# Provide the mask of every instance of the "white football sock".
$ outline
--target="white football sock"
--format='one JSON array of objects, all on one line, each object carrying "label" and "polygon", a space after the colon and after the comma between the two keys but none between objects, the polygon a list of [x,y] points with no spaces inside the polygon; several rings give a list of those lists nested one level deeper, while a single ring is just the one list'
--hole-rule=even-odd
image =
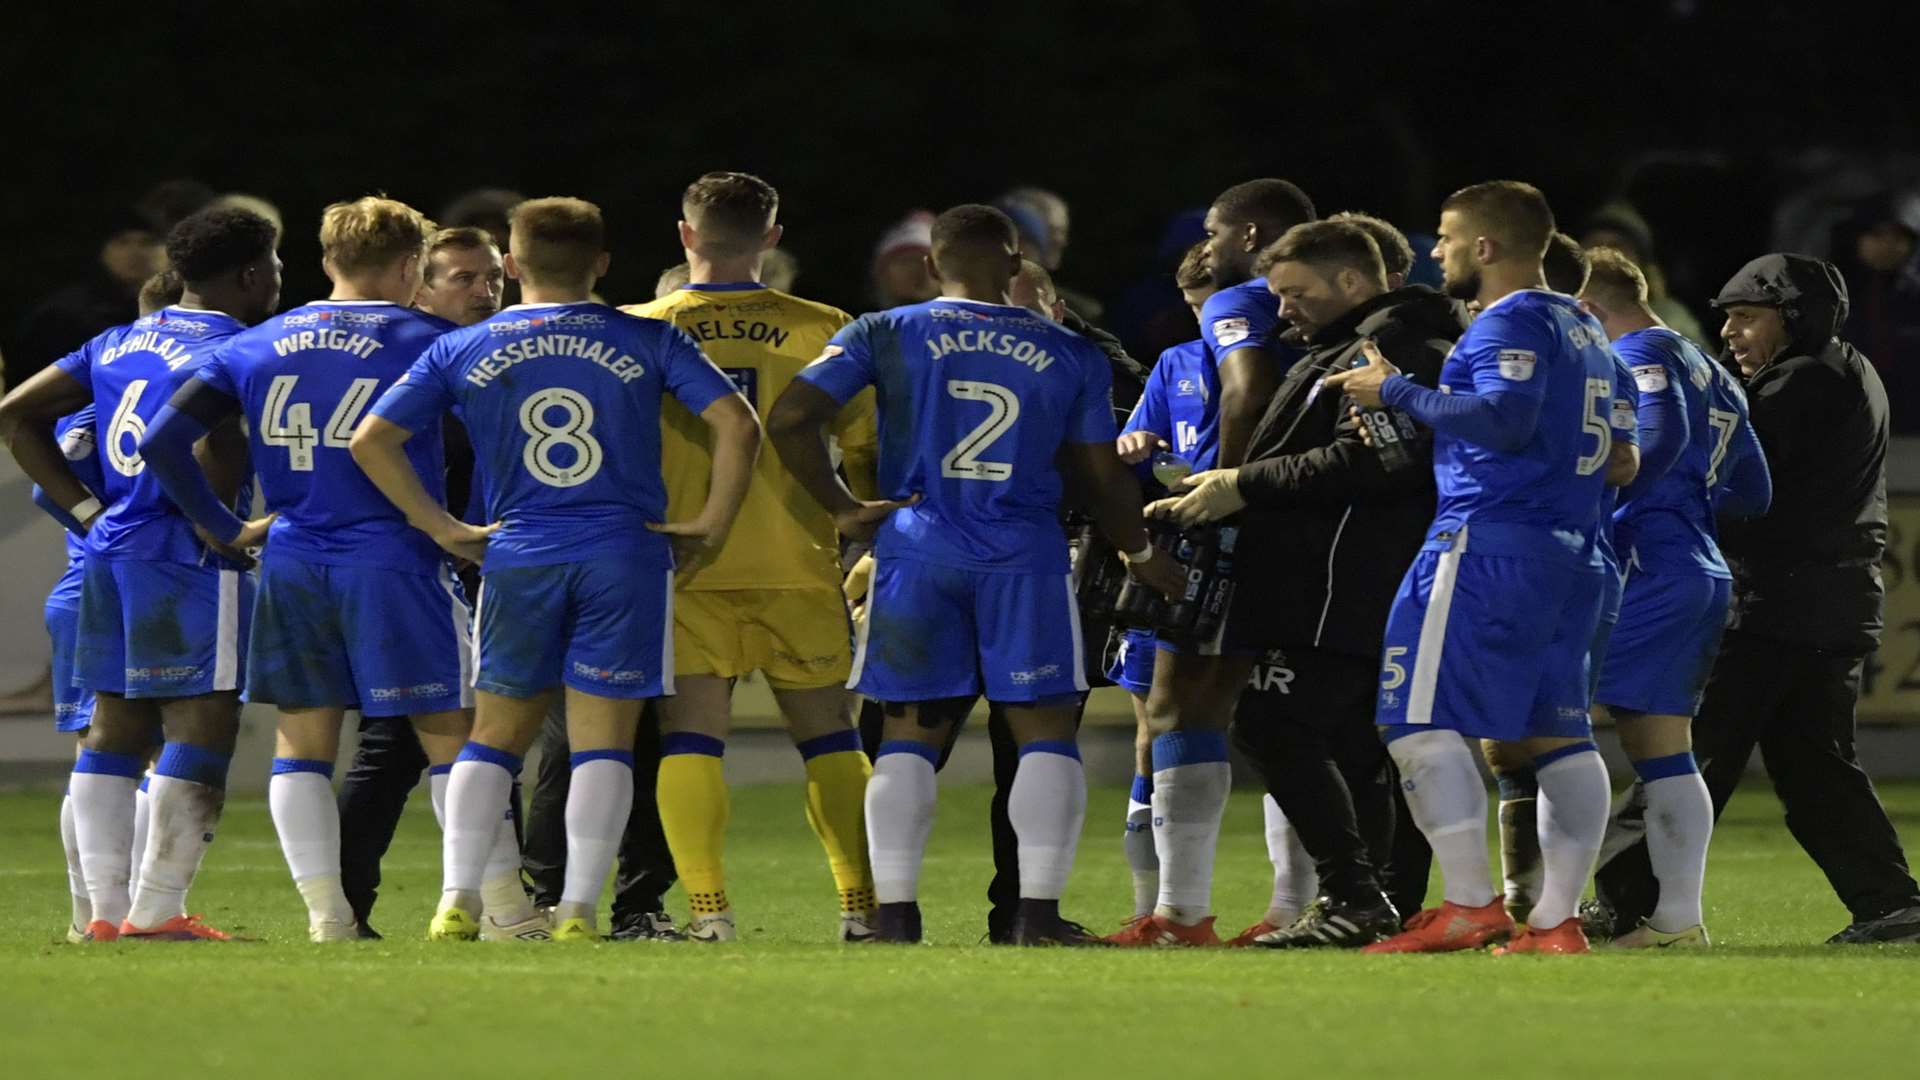
[{"label": "white football sock", "polygon": [[451,766],[447,769],[436,771],[430,769],[428,779],[431,806],[438,826],[444,831],[446,823],[446,802]]},{"label": "white football sock", "polygon": [[918,743],[905,741],[882,743],[865,795],[865,820],[877,902],[881,904],[916,901],[920,871],[934,819],[937,789],[932,756],[937,751]]},{"label": "white football sock", "polygon": [[1387,747],[1400,771],[1410,814],[1429,842],[1443,875],[1445,901],[1467,907],[1480,908],[1494,901],[1487,836],[1487,792],[1464,738],[1452,731],[1434,730],[1396,738]]},{"label": "white football sock", "polygon": [[495,760],[464,758],[455,763],[447,779],[443,836],[443,892],[478,893],[484,877],[484,870],[509,803],[513,773]]},{"label": "white football sock", "polygon": [[1084,769],[1072,742],[1036,741],[1020,748],[1017,769],[1008,797],[1008,817],[1017,837],[1021,899],[1057,900],[1063,895],[1074,861],[1078,841],[1084,822],[1087,793]]},{"label": "white football sock", "polygon": [[127,921],[138,928],[151,928],[186,913],[184,901],[213,837],[224,803],[225,789],[168,775],[154,775],[150,781],[150,839]]},{"label": "white football sock", "polygon": [[483,912],[502,925],[510,925],[531,919],[536,913],[523,885],[520,874],[522,862],[520,846],[512,817],[504,815],[496,832],[494,845],[489,855],[480,889]]},{"label": "white football sock", "polygon": [[[269,778],[269,810],[294,882],[308,905],[310,922],[354,923],[354,915],[341,886],[339,814],[327,772],[306,770],[300,771],[277,771]],[[275,760],[276,771],[284,768],[283,759]]]},{"label": "white football sock", "polygon": [[583,761],[576,751],[565,813],[567,856],[561,902],[584,905],[590,920],[615,859],[634,798],[633,768],[630,753],[623,758],[601,757]]},{"label": "white football sock", "polygon": [[1649,920],[1654,928],[1671,934],[1703,923],[1702,889],[1705,865],[1713,827],[1712,801],[1702,777],[1696,770],[1645,781],[1647,838],[1650,861],[1659,886],[1659,901]]},{"label": "white football sock", "polygon": [[151,773],[147,772],[142,778],[134,796],[134,810],[130,860],[130,875],[127,893],[129,906],[133,893],[137,890],[139,869],[144,861],[150,818],[150,798],[148,790],[151,780]]},{"label": "white football sock", "polygon": [[1231,768],[1226,759],[1225,737],[1218,732],[1175,732],[1156,738],[1154,745],[1153,810],[1155,845],[1160,867],[1160,889],[1155,913],[1184,925],[1198,925],[1210,915],[1211,880],[1219,830],[1231,787]]},{"label": "white football sock", "polygon": [[1302,844],[1296,831],[1270,794],[1262,799],[1267,849],[1274,873],[1273,892],[1264,921],[1277,926],[1290,925],[1319,894],[1317,868]]},{"label": "white football sock", "polygon": [[1549,754],[1537,759],[1538,795],[1539,834],[1544,872],[1540,893],[1528,918],[1529,926],[1547,930],[1575,916],[1580,898],[1593,871],[1605,829],[1611,795],[1607,770],[1598,752],[1589,743],[1583,749],[1561,756]]},{"label": "white football sock", "polygon": [[72,799],[69,795],[63,798],[59,818],[60,829],[66,860],[71,902],[71,926],[84,931],[92,919],[92,908],[81,863],[75,825]]},{"label": "white football sock", "polygon": [[75,842],[94,920],[104,920],[117,926],[125,919],[130,907],[130,882],[133,864],[132,841],[137,777],[96,772],[75,772],[70,779],[70,799],[73,810]]},{"label": "white football sock", "polygon": [[1159,887],[1159,865],[1153,839],[1150,777],[1136,775],[1128,804],[1123,843],[1123,850],[1132,875],[1134,896],[1134,916],[1151,915],[1156,904]]}]

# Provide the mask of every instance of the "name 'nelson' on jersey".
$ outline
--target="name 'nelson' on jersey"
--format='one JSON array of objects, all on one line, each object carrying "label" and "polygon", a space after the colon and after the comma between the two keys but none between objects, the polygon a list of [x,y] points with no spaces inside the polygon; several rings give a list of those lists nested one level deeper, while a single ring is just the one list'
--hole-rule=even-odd
[{"label": "name 'nelson' on jersey", "polygon": [[866,315],[839,331],[820,358],[799,375],[844,404],[867,385],[878,387],[879,489],[889,499],[921,494],[921,502],[893,513],[875,536],[878,557],[912,559],[965,569],[1025,573],[1066,573],[1068,548],[1057,515],[1063,486],[1055,458],[1064,443],[1109,443],[1117,437],[1111,406],[1111,370],[1103,353],[1071,331],[1022,308],[948,298]]}]

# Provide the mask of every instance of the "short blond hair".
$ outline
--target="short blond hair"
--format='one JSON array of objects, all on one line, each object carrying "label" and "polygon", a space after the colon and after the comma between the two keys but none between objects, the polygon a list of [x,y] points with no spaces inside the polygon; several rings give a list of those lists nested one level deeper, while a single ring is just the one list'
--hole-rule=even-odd
[{"label": "short blond hair", "polygon": [[1600,291],[1609,299],[1645,303],[1649,300],[1649,284],[1643,270],[1621,249],[1605,246],[1587,248],[1590,270],[1587,291]]},{"label": "short blond hair", "polygon": [[401,202],[379,196],[367,196],[357,200],[331,204],[323,212],[319,237],[324,260],[341,272],[351,273],[384,267],[409,255],[422,256],[435,225],[420,212]]},{"label": "short blond hair", "polygon": [[539,282],[582,283],[592,277],[594,264],[605,249],[605,225],[601,209],[593,203],[575,197],[551,197],[527,200],[515,206],[510,215],[510,250],[522,276]]}]

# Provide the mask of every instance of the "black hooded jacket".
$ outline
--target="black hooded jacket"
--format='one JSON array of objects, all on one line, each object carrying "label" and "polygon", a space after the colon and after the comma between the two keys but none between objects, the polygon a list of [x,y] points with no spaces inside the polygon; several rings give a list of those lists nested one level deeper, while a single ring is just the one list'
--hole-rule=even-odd
[{"label": "black hooded jacket", "polygon": [[1417,383],[1434,387],[1448,351],[1466,327],[1463,308],[1429,287],[1409,286],[1369,300],[1314,335],[1310,351],[1290,369],[1250,439],[1247,461],[1239,471],[1239,489],[1249,506],[1243,514],[1235,605],[1228,634],[1235,647],[1269,648],[1312,647],[1369,660],[1378,656],[1391,601],[1431,522],[1436,502],[1431,433],[1423,429],[1407,444],[1415,463],[1392,473],[1383,469],[1377,453],[1361,439],[1343,395],[1319,392],[1325,375],[1359,364],[1363,342],[1372,337],[1386,357]]},{"label": "black hooded jacket", "polygon": [[1883,623],[1883,588],[1880,566],[1888,531],[1885,465],[1889,436],[1888,403],[1881,379],[1866,356],[1837,336],[1847,316],[1848,300],[1843,280],[1830,264],[1802,255],[1770,254],[1750,262],[1724,288],[1713,305],[1763,304],[1781,309],[1791,342],[1746,382],[1751,418],[1773,477],[1773,499],[1768,513],[1756,518],[1722,524],[1721,545],[1735,576],[1729,628],[1839,654],[1862,656],[1876,648]]}]

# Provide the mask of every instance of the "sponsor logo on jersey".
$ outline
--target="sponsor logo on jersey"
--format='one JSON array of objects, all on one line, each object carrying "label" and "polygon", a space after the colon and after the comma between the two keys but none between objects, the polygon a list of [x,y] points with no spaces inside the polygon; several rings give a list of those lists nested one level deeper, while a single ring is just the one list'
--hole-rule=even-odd
[{"label": "sponsor logo on jersey", "polygon": [[1217,319],[1212,324],[1213,334],[1219,346],[1229,346],[1248,339],[1251,335],[1251,325],[1248,318],[1237,316]]},{"label": "sponsor logo on jersey", "polygon": [[534,316],[505,321],[494,320],[487,324],[490,333],[499,334],[525,332],[530,330],[604,327],[608,322],[603,314],[585,313]]},{"label": "sponsor logo on jersey", "polygon": [[127,667],[124,672],[126,682],[151,682],[155,681],[170,682],[184,681],[195,676],[203,669],[199,666],[178,665],[159,667]]},{"label": "sponsor logo on jersey", "polygon": [[378,687],[369,689],[369,698],[376,702],[393,702],[450,696],[453,692],[447,684],[440,682],[432,682],[406,687]]},{"label": "sponsor logo on jersey", "polygon": [[1528,381],[1533,377],[1537,362],[1537,355],[1530,350],[1512,349],[1499,350],[1497,357],[1498,370],[1501,376],[1509,381],[1520,382]]},{"label": "sponsor logo on jersey", "polygon": [[576,661],[571,665],[575,674],[609,684],[629,684],[647,681],[647,672],[640,670],[614,670],[601,668]]},{"label": "sponsor logo on jersey", "polygon": [[1665,366],[1660,364],[1635,365],[1631,370],[1638,390],[1644,393],[1650,393],[1666,390],[1669,384],[1668,374]]},{"label": "sponsor logo on jersey", "polygon": [[378,312],[335,310],[324,310],[301,314],[291,314],[283,318],[283,325],[290,327],[309,327],[333,325],[349,325],[372,326],[384,325],[392,321],[392,315]]}]

